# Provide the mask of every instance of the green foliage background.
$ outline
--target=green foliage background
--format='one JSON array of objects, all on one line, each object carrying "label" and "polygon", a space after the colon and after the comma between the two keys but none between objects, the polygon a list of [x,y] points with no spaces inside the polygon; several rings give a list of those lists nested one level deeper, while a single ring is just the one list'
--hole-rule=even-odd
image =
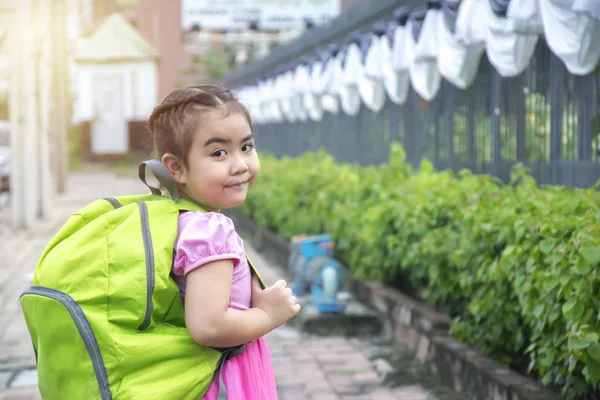
[{"label": "green foliage background", "polygon": [[426,302],[455,317],[453,332],[459,338],[504,363],[539,378],[544,384],[559,387],[567,398],[599,398],[600,366],[600,199],[595,189],[573,190],[562,187],[539,187],[522,166],[515,166],[510,184],[504,184],[491,177],[469,173],[436,172],[429,161],[422,162],[418,170],[412,170],[401,147],[394,143],[388,164],[376,167],[338,164],[325,152],[309,153],[293,159],[261,155],[262,172],[246,203],[239,208],[247,217],[287,238],[299,234],[331,233],[337,244],[337,255],[359,278],[378,281],[408,290]]}]

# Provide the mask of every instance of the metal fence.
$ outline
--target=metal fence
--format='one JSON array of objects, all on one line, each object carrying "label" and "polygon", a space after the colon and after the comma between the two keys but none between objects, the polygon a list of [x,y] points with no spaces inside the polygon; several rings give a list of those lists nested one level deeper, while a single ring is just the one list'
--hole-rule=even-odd
[{"label": "metal fence", "polygon": [[[438,169],[468,169],[474,172],[491,174],[505,180],[509,178],[511,166],[520,161],[529,167],[539,184],[558,184],[574,187],[588,187],[600,180],[600,109],[600,74],[576,76],[569,73],[562,62],[550,50],[541,36],[529,68],[518,77],[508,79],[500,76],[483,55],[476,80],[468,90],[461,90],[444,81],[436,98],[430,102],[423,101],[412,89],[405,105],[399,106],[388,100],[383,110],[375,114],[363,105],[359,114],[354,117],[340,113],[336,115],[326,113],[322,121],[290,122],[255,126],[260,149],[281,156],[292,156],[324,148],[339,161],[366,164],[379,164],[387,161],[391,142],[397,141],[403,145],[410,163],[416,167],[423,158],[431,160]],[[277,49],[269,57],[236,71],[222,82],[236,86],[257,78],[259,74],[271,71],[279,64],[308,53],[350,31],[362,29],[389,11],[384,9],[399,5],[397,1],[382,1],[376,11],[361,4],[342,16],[335,27],[325,27],[298,40],[291,49]]]}]

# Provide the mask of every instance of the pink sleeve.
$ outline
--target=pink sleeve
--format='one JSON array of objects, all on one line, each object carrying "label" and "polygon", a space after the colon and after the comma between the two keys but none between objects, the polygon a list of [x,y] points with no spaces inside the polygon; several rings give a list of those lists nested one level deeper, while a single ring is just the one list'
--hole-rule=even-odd
[{"label": "pink sleeve", "polygon": [[235,268],[240,262],[243,252],[243,242],[235,231],[233,223],[228,217],[218,213],[207,213],[195,212],[190,215],[185,215],[185,219],[180,219],[180,223],[185,222],[184,226],[175,245],[175,256],[173,270],[176,275],[185,275],[196,268],[211,262],[228,259],[232,260]]}]

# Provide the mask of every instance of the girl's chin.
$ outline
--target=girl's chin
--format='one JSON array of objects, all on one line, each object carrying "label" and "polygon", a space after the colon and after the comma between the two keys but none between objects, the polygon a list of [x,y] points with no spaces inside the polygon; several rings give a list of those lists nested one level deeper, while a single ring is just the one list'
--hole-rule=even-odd
[{"label": "girl's chin", "polygon": [[218,209],[228,209],[237,207],[241,205],[245,202],[246,198],[246,194],[245,193],[242,197],[241,193],[239,196],[233,196],[228,199],[227,200],[222,202],[221,207]]}]

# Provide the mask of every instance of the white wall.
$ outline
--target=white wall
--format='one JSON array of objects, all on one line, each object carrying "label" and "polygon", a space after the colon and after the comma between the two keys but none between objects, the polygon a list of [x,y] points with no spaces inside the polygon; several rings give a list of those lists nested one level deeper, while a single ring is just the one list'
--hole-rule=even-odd
[{"label": "white wall", "polygon": [[93,110],[92,76],[96,73],[120,73],[123,84],[123,103],[125,107],[125,116],[127,120],[147,120],[158,101],[158,74],[156,62],[141,62],[137,63],[108,64],[104,65],[86,64],[79,64],[73,67],[76,85],[76,100],[74,104],[73,122],[78,123],[82,121],[90,120]]},{"label": "white wall", "polygon": [[10,58],[9,54],[4,53],[0,53],[0,95],[8,96],[9,87],[9,81],[10,67],[9,58]]}]

